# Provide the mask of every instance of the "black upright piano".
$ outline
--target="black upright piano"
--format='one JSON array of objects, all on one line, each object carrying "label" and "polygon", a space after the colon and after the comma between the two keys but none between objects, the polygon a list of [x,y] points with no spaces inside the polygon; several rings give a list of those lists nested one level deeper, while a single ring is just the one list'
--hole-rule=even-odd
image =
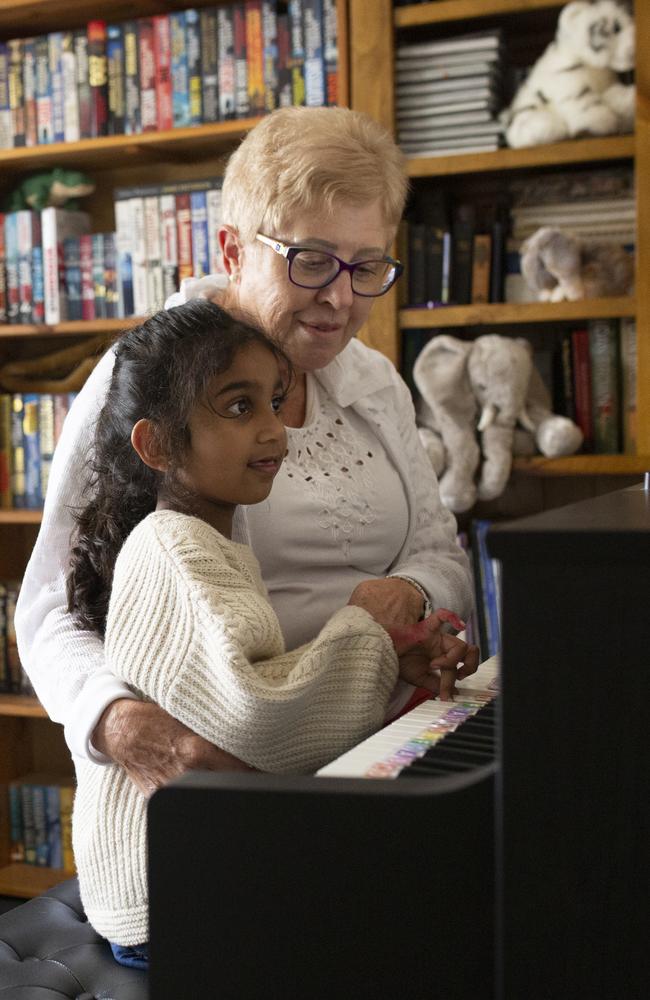
[{"label": "black upright piano", "polygon": [[650,494],[639,486],[493,528],[487,540],[491,554],[501,561],[502,602],[501,692],[495,701],[495,753],[471,766],[405,780],[194,773],[158,792],[150,802],[151,995],[154,1000],[213,997],[223,1000],[374,998],[390,1000],[630,1000],[650,996],[648,953],[648,720],[650,690]]}]

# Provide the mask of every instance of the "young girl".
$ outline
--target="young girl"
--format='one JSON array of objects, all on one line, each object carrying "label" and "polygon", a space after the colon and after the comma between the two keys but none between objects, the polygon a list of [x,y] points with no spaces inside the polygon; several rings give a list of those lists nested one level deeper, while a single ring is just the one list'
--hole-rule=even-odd
[{"label": "young girl", "polygon": [[[363,609],[349,605],[335,614],[312,643],[286,653],[278,621],[266,598],[256,559],[249,547],[229,541],[236,505],[258,503],[266,499],[287,447],[281,409],[290,378],[288,361],[261,332],[231,317],[215,304],[197,300],[158,314],[120,338],[107,400],[98,418],[87,505],[78,513],[68,581],[69,606],[79,626],[105,636],[106,668],[196,732],[256,768],[276,772],[312,772],[381,726],[398,672],[412,683],[438,688],[431,671],[458,663],[458,640],[440,631],[444,614],[392,636]],[[111,943],[118,962],[147,966],[146,800],[119,766],[75,759],[78,785],[73,818],[73,841],[83,904],[89,920]]]}]

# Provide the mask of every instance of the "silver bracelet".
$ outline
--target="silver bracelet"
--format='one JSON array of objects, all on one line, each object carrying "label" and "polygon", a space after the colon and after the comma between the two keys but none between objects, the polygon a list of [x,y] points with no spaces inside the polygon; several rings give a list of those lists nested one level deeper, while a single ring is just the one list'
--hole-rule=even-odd
[{"label": "silver bracelet", "polygon": [[417,590],[423,599],[424,603],[423,612],[420,621],[432,614],[433,609],[428,595],[424,588],[415,580],[409,576],[401,574],[390,574],[387,578],[401,579],[408,583]]}]

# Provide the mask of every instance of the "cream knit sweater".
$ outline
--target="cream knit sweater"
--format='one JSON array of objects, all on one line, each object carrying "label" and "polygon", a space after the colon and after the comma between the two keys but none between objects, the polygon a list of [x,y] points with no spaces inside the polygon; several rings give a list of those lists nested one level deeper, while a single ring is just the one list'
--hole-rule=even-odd
[{"label": "cream knit sweater", "polygon": [[[313,642],[287,654],[276,615],[266,598],[257,562],[250,548],[227,540],[202,520],[170,511],[157,511],[141,522],[127,539],[116,564],[106,632],[107,666],[119,677],[202,736],[259,769],[275,772],[312,772],[380,727],[397,677],[397,658],[388,633],[360,608],[346,607],[336,613]],[[146,865],[146,800],[117,765],[102,766],[76,757],[78,787],[73,818],[73,841],[82,899],[88,919],[98,932],[112,941],[131,946],[148,940]]]}]

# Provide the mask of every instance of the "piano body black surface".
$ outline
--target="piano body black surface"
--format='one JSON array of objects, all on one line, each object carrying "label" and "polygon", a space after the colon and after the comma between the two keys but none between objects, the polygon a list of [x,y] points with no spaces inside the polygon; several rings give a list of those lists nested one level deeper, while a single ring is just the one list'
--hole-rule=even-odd
[{"label": "piano body black surface", "polygon": [[221,1000],[369,998],[392,1000],[554,1000],[558,998],[631,998],[647,996],[646,958],[648,788],[645,744],[647,731],[650,563],[650,499],[635,488],[500,527],[491,533],[490,549],[502,562],[502,679],[497,762],[443,777],[402,780],[194,773],[156,794],[150,803],[151,995],[156,1000],[215,995]]}]

